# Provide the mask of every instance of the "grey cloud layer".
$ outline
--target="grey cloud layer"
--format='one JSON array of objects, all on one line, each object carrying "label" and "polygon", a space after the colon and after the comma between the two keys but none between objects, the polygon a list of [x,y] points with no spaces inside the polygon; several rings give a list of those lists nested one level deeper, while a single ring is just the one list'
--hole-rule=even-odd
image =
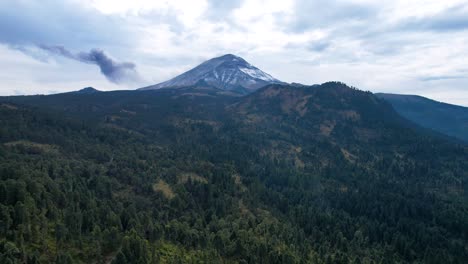
[{"label": "grey cloud layer", "polygon": [[122,45],[130,45],[130,41],[134,35],[126,26],[124,22],[121,18],[113,16],[105,16],[95,10],[83,8],[76,3],[69,1],[55,1],[51,0],[33,1],[24,0],[26,1],[0,1],[0,42],[10,45],[24,45],[42,43],[59,43],[62,45],[73,48],[92,48],[87,46],[87,42],[91,46],[111,45],[117,41]]},{"label": "grey cloud layer", "polygon": [[418,39],[413,37],[417,33],[422,34],[426,32],[445,33],[468,30],[468,4],[460,4],[440,11],[432,15],[417,17],[410,16],[390,23],[385,18],[384,4],[378,5],[352,3],[334,0],[328,1],[318,1],[298,0],[295,6],[294,17],[290,23],[281,25],[282,30],[301,33],[316,29],[324,29],[329,33],[326,38],[319,41],[307,44],[304,48],[310,51],[323,52],[334,42],[342,44],[351,41],[359,42],[365,51],[380,56],[395,55],[405,47],[418,45]]},{"label": "grey cloud layer", "polygon": [[407,30],[447,32],[464,30],[468,30],[468,4],[462,4],[455,6],[439,12],[434,15],[426,17],[409,19],[401,23],[398,28],[401,30]]},{"label": "grey cloud layer", "polygon": [[459,79],[463,79],[467,78],[466,76],[458,75],[442,75],[440,76],[429,76],[421,77],[420,80],[422,81],[429,82],[433,81],[450,80]]},{"label": "grey cloud layer", "polygon": [[210,0],[208,1],[209,7],[207,10],[207,14],[210,19],[217,20],[225,20],[233,10],[240,7],[244,1],[245,0]]},{"label": "grey cloud layer", "polygon": [[377,10],[374,6],[352,3],[348,3],[341,1],[333,1],[335,0],[324,1],[297,0],[295,3],[294,18],[287,28],[293,32],[302,32],[316,28],[328,28],[338,24],[353,21],[367,20],[375,16]]}]

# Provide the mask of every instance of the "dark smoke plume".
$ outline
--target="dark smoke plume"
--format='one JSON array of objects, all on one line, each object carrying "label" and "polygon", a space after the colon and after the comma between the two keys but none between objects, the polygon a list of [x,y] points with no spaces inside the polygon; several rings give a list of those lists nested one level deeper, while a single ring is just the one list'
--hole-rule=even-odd
[{"label": "dark smoke plume", "polygon": [[107,55],[106,55],[104,51],[99,49],[93,49],[88,52],[73,53],[62,46],[57,46],[39,45],[40,48],[47,51],[52,53],[58,55],[85,63],[98,65],[102,74],[110,81],[114,83],[121,83],[131,81],[135,81],[139,79],[135,64],[130,62],[117,62],[115,61]]}]

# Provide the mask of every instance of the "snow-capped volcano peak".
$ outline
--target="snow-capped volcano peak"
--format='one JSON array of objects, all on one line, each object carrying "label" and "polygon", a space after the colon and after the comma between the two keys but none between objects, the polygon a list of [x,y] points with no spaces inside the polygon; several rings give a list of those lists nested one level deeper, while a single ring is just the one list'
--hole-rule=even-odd
[{"label": "snow-capped volcano peak", "polygon": [[247,93],[257,89],[268,84],[275,83],[283,83],[267,73],[262,71],[249,63],[242,58],[231,54],[227,54],[222,56],[214,58],[204,62],[196,67],[172,79],[165,82],[143,88],[145,90],[172,87],[182,87],[191,86],[202,81],[210,85],[221,89],[233,91],[241,93]]}]

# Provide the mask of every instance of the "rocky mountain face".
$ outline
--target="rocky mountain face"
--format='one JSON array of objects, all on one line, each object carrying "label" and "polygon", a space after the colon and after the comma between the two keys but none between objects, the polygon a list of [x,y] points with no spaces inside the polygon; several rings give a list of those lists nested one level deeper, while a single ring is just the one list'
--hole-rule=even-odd
[{"label": "rocky mountain face", "polygon": [[252,65],[242,58],[231,54],[228,54],[223,56],[217,57],[204,62],[196,67],[174,78],[162,83],[142,88],[140,90],[148,90],[172,87],[185,87],[194,85],[198,83],[205,83],[211,86],[224,90],[233,91],[241,94],[245,94],[253,91],[268,84],[277,84],[284,83]]}]

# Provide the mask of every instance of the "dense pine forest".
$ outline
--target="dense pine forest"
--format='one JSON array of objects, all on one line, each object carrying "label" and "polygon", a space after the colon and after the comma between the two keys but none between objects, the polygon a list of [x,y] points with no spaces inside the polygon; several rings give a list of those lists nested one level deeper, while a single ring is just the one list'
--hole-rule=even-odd
[{"label": "dense pine forest", "polygon": [[427,131],[400,117],[389,104],[370,93],[351,88],[341,83],[332,82],[316,86],[271,85],[245,96],[234,96],[202,84],[189,88],[142,91],[71,93],[46,96],[0,97],[0,263],[315,263],[468,263],[468,148],[466,144]]}]

